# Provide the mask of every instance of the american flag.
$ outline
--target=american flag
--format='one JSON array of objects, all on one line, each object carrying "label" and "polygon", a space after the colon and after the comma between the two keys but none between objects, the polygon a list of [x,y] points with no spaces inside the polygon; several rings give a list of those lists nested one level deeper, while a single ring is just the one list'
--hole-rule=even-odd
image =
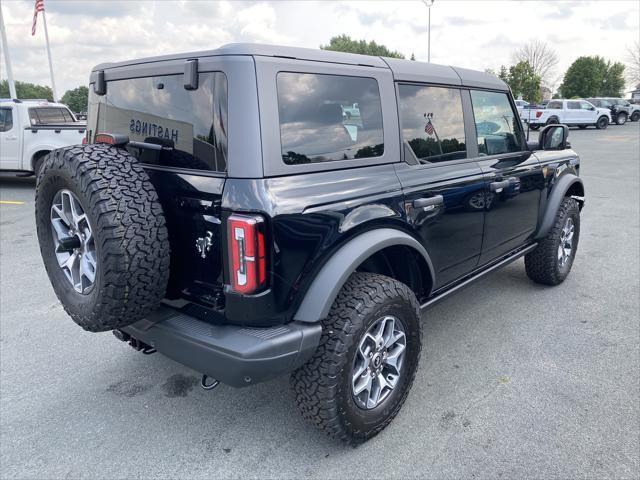
[{"label": "american flag", "polygon": [[430,118],[425,126],[424,131],[429,135],[433,135],[434,133],[434,128],[432,124]]},{"label": "american flag", "polygon": [[44,0],[36,0],[35,3],[34,9],[32,27],[32,31],[31,29],[32,36],[35,35],[36,31],[37,19],[38,12],[44,12]]}]

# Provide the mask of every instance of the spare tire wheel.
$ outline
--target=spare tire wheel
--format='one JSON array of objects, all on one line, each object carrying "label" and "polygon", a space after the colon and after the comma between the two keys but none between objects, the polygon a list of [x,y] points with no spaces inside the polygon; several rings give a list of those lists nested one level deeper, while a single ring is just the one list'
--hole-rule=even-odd
[{"label": "spare tire wheel", "polygon": [[156,192],[147,174],[135,158],[125,150],[102,144],[67,147],[53,151],[44,158],[37,183],[35,201],[36,226],[41,253],[47,273],[56,294],[66,311],[76,323],[86,330],[96,332],[120,328],[140,320],[157,307],[164,296],[169,276],[170,249],[164,214]]}]

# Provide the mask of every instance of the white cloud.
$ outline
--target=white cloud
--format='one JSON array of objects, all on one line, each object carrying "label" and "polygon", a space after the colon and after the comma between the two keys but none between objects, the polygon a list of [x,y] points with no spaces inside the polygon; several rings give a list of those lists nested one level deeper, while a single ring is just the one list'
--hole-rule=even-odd
[{"label": "white cloud", "polygon": [[[56,78],[60,95],[67,89],[86,83],[92,66],[104,62],[187,51],[212,49],[230,42],[263,42],[317,48],[335,35],[345,33],[357,39],[374,40],[409,57],[413,52],[418,60],[427,60],[427,8],[418,0],[392,1],[346,1],[342,2],[302,1],[253,2],[193,0],[123,1],[85,1],[45,0]],[[437,0],[432,8],[432,62],[477,69],[498,68],[502,64],[509,65],[514,47],[534,39],[545,40],[552,44],[560,60],[556,74],[559,78],[574,59],[582,55],[600,55],[612,61],[624,61],[624,46],[637,40],[639,36],[640,3],[629,1],[585,2],[503,1],[451,1]],[[15,79],[45,84],[49,83],[47,62],[41,21],[35,38],[30,35],[33,0],[2,0]],[[4,60],[0,74],[4,78]]]}]

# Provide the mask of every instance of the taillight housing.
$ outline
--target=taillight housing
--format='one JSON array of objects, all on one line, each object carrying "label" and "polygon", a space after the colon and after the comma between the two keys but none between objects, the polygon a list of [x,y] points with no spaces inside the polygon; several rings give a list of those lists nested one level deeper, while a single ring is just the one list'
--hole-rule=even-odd
[{"label": "taillight housing", "polygon": [[265,248],[265,221],[260,215],[250,215],[232,214],[227,221],[227,236],[230,283],[232,290],[241,294],[247,294],[259,292],[267,286],[267,262]]},{"label": "taillight housing", "polygon": [[537,118],[541,117],[543,112],[541,111],[536,111],[536,118]]}]

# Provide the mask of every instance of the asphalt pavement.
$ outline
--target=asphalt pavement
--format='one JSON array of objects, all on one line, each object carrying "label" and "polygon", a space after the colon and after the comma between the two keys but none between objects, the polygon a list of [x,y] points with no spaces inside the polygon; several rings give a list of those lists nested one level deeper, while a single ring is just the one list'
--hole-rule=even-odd
[{"label": "asphalt pavement", "polygon": [[425,348],[414,386],[402,411],[385,431],[356,449],[333,441],[299,417],[286,377],[244,389],[222,386],[211,392],[200,390],[198,374],[158,354],[145,357],[108,334],[86,333],[67,317],[54,295],[42,264],[34,226],[34,179],[0,178],[0,477],[5,478],[430,478],[640,478],[640,278],[639,253],[640,122],[601,130],[571,130],[569,139],[581,158],[588,203],[583,211],[579,250],[570,276],[560,287],[542,287],[527,280],[522,259],[430,309],[424,317]]}]

